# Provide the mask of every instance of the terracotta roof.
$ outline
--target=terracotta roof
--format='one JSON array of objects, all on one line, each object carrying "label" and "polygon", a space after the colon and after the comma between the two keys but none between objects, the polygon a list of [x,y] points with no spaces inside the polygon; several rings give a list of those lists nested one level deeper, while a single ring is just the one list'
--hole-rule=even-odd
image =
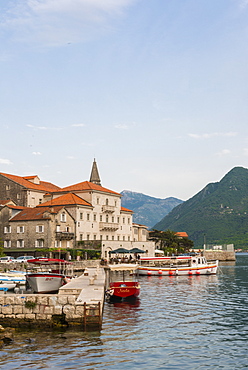
[{"label": "terracotta roof", "polygon": [[64,207],[62,206],[59,206],[55,207],[46,207],[42,208],[42,209],[37,207],[31,208],[27,208],[23,210],[23,211],[19,213],[11,219],[9,220],[12,221],[20,221],[39,220],[43,219],[41,220],[49,219],[49,217],[43,217],[43,214],[47,211],[53,213],[57,213]]},{"label": "terracotta roof", "polygon": [[133,212],[133,211],[123,207],[121,207],[121,211],[128,212],[134,213]]},{"label": "terracotta roof", "polygon": [[188,237],[188,234],[185,232],[176,232],[176,236],[177,235],[181,237]]},{"label": "terracotta roof", "polygon": [[92,207],[92,205],[91,204],[80,197],[72,193],[68,193],[56,198],[41,204],[37,205],[37,207],[56,206],[61,205],[65,206],[74,205],[80,205]]},{"label": "terracotta roof", "polygon": [[60,191],[71,191],[75,192],[76,191],[93,190],[119,195],[120,197],[120,194],[111,190],[108,189],[101,186],[88,181],[86,181],[73,185],[60,189]]},{"label": "terracotta roof", "polygon": [[3,206],[14,201],[10,200],[0,200],[0,205]]},{"label": "terracotta roof", "polygon": [[32,182],[27,180],[29,177],[30,179],[35,177],[37,176],[30,176],[22,177],[15,175],[0,173],[3,176],[15,182],[28,189],[40,190],[41,191],[52,192],[60,190],[60,187],[57,186],[49,182],[41,181],[40,180],[40,184],[35,184]]},{"label": "terracotta roof", "polygon": [[29,207],[19,206],[8,204],[6,206],[11,209],[21,210],[28,209],[29,209]]}]

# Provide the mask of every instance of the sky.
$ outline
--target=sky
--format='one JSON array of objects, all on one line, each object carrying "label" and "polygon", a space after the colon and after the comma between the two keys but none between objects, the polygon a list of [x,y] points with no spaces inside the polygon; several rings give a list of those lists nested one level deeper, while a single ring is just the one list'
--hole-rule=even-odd
[{"label": "sky", "polygon": [[45,0],[0,0],[0,172],[22,176],[37,175],[44,181],[63,187],[89,180],[92,164],[95,157],[103,186],[117,192],[128,190],[160,198],[174,197],[183,200],[188,200],[211,182],[218,182],[235,166],[248,167],[248,0]]}]

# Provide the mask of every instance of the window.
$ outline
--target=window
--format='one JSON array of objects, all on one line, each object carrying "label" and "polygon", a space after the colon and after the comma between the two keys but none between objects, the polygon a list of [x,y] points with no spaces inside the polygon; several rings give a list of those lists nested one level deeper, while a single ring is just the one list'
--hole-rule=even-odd
[{"label": "window", "polygon": [[18,226],[17,229],[17,233],[24,233],[24,226]]},{"label": "window", "polygon": [[128,218],[128,224],[130,224],[130,218]]},{"label": "window", "polygon": [[6,189],[7,191],[10,190],[10,185],[6,185]]},{"label": "window", "polygon": [[121,222],[120,221],[120,218],[118,216],[117,218],[117,223]]},{"label": "window", "polygon": [[125,222],[125,218],[123,218],[123,225]]},{"label": "window", "polygon": [[38,248],[42,248],[44,245],[44,240],[42,239],[37,239],[35,242],[35,247]]},{"label": "window", "polygon": [[66,215],[64,211],[61,215],[61,222],[66,222]]},{"label": "window", "polygon": [[109,218],[107,214],[106,216],[106,223],[110,222],[109,221]]},{"label": "window", "polygon": [[100,222],[102,222],[102,215],[100,215]]},{"label": "window", "polygon": [[128,236],[128,241],[130,241],[130,236]]},{"label": "window", "polygon": [[83,213],[81,211],[80,216],[80,220],[83,220]]},{"label": "window", "polygon": [[82,242],[83,238],[83,234],[80,234],[80,239]]},{"label": "window", "polygon": [[11,226],[7,226],[5,227],[4,228],[4,233],[11,233]]},{"label": "window", "polygon": [[23,248],[24,246],[24,240],[22,239],[18,239],[17,242],[17,248]]},{"label": "window", "polygon": [[112,240],[114,240],[114,236],[112,236]]},{"label": "window", "polygon": [[97,198],[97,204],[99,204],[99,198]]},{"label": "window", "polygon": [[10,248],[11,246],[11,241],[9,240],[5,240],[4,243],[4,248]]},{"label": "window", "polygon": [[39,204],[43,203],[42,202],[42,199],[39,199]]},{"label": "window", "polygon": [[18,192],[17,194],[17,199],[20,200],[21,198],[21,196]]},{"label": "window", "polygon": [[56,228],[56,232],[60,232],[60,225],[57,225]]},{"label": "window", "polygon": [[91,220],[90,219],[90,214],[88,212],[87,217],[87,221]]},{"label": "window", "polygon": [[117,238],[118,242],[120,240],[120,236],[118,234]]},{"label": "window", "polygon": [[94,221],[96,221],[96,214],[94,214]]},{"label": "window", "polygon": [[106,240],[109,240],[109,238],[107,234],[106,236]]},{"label": "window", "polygon": [[109,203],[109,200],[107,198],[106,200],[106,205],[110,204]]},{"label": "window", "polygon": [[114,215],[112,218],[112,222],[114,223]]},{"label": "window", "polygon": [[102,242],[102,235],[100,235],[100,239]]},{"label": "window", "polygon": [[36,232],[39,233],[43,233],[44,231],[44,225],[37,225],[36,228]]},{"label": "window", "polygon": [[125,236],[123,236],[123,241],[125,241]]},{"label": "window", "polygon": [[96,240],[96,235],[94,233],[94,240]]},{"label": "window", "polygon": [[90,240],[90,236],[91,235],[87,234],[87,240]]}]

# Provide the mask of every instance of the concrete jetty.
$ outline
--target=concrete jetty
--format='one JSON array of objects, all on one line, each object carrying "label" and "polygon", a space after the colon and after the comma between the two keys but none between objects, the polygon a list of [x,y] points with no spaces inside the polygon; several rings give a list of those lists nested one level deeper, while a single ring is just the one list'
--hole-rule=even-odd
[{"label": "concrete jetty", "polygon": [[26,293],[20,294],[6,293],[2,292],[0,295],[0,324],[17,327],[20,326],[46,326],[53,327],[65,325],[68,326],[96,327],[100,328],[102,323],[106,279],[105,275],[104,268],[98,266],[95,268],[86,268],[83,274],[77,278],[72,279],[69,283],[60,288],[58,294],[32,294]]}]

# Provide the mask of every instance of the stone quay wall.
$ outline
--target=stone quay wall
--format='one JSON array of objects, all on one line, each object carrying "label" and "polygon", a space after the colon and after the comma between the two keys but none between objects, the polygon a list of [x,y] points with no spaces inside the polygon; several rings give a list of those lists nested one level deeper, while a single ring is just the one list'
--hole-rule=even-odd
[{"label": "stone quay wall", "polygon": [[208,261],[213,261],[217,260],[222,261],[235,261],[236,259],[235,252],[233,251],[215,250],[204,250],[203,255],[204,253],[204,255]]},{"label": "stone quay wall", "polygon": [[73,326],[77,325],[88,326],[101,326],[102,309],[100,301],[98,304],[87,304],[83,302],[77,302],[78,295],[62,295],[56,294],[52,295],[44,294],[0,294],[0,324],[14,327],[23,326],[45,326],[49,327],[64,326]]}]

